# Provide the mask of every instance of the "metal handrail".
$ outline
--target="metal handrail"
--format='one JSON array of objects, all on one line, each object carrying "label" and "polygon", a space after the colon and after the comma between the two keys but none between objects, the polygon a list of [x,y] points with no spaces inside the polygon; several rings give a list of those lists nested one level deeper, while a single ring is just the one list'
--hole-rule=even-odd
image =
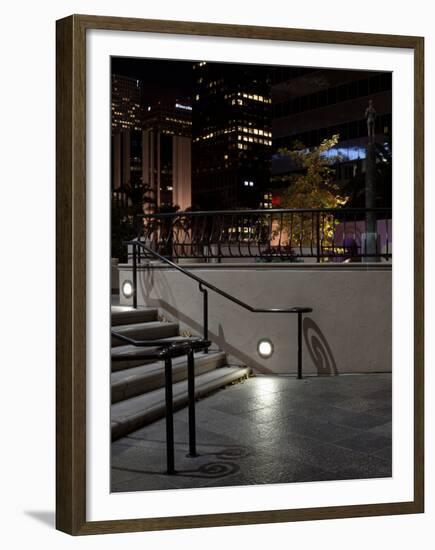
[{"label": "metal handrail", "polygon": [[156,258],[184,274],[198,283],[199,289],[203,295],[203,339],[208,342],[208,293],[207,288],[252,313],[285,313],[298,315],[298,348],[297,353],[298,357],[297,368],[297,378],[302,379],[302,315],[314,311],[309,307],[294,306],[289,308],[255,308],[194,274],[155,251],[144,243],[138,238],[125,242],[125,244],[133,246],[133,307],[137,309],[137,247],[141,248]]},{"label": "metal handrail", "polygon": [[312,309],[307,307],[293,306],[294,307],[284,309],[280,308],[255,308],[233,296],[215,286],[178,265],[159,253],[153,250],[138,239],[131,240],[125,243],[134,246],[139,246],[160,260],[181,272],[188,277],[194,280],[203,287],[206,287],[243,308],[254,313],[307,313],[312,311]]},{"label": "metal handrail", "polygon": [[[137,340],[111,329],[111,335],[116,338],[133,346],[146,348],[155,347],[157,351],[149,351],[143,355],[135,355],[134,359],[155,359],[164,361],[165,369],[165,389],[166,449],[167,471],[168,475],[175,474],[174,429],[173,413],[174,413],[173,393],[172,358],[186,354],[187,358],[188,402],[189,446],[189,457],[197,456],[196,445],[196,429],[194,363],[194,351],[206,351],[212,342],[196,337],[189,337],[148,340]],[[112,360],[123,360],[127,357],[122,354],[118,356],[112,356]]]},{"label": "metal handrail", "polygon": [[336,213],[342,214],[345,213],[356,213],[360,212],[364,213],[369,212],[384,212],[392,209],[388,207],[365,208],[367,207],[353,207],[351,208],[278,208],[264,209],[220,210],[204,211],[200,210],[196,211],[190,210],[187,211],[179,210],[175,212],[151,213],[137,214],[137,218],[157,217],[161,218],[179,216],[183,215],[194,216],[207,215],[211,216],[216,215],[253,215],[257,214],[261,215],[270,214],[303,213],[321,212]]},{"label": "metal handrail", "polygon": [[208,336],[208,289],[211,290],[248,311],[255,313],[296,313],[298,317],[298,324],[297,375],[298,379],[302,379],[302,315],[313,310],[309,307],[273,308],[255,308],[224,291],[171,261],[152,249],[138,238],[124,243],[133,246],[133,307],[137,308],[137,247],[141,248],[156,258],[177,270],[198,283],[199,289],[203,295],[203,327],[204,335],[203,339],[193,338],[184,338],[178,341],[173,339],[148,341],[144,340],[136,340],[112,330],[112,335],[130,344],[137,346],[152,346],[161,345],[162,352],[157,354],[159,358],[164,360],[165,364],[166,447],[167,473],[171,475],[175,473],[174,433],[173,410],[173,397],[172,356],[183,352],[187,353],[188,365],[188,402],[189,424],[189,456],[197,456],[196,446],[195,393],[194,370],[194,350],[203,349],[206,354],[210,343]]},{"label": "metal handrail", "polygon": [[[190,337],[175,339],[171,339],[169,338],[165,340],[158,339],[154,340],[136,340],[118,332],[112,329],[110,334],[114,337],[133,346],[141,348],[157,348],[154,353],[150,352],[144,354],[147,356],[155,356],[160,358],[171,357],[192,351],[206,350],[210,347],[211,342],[198,337]],[[112,361],[121,361],[125,359],[125,356],[121,355],[112,357]]]},{"label": "metal handrail", "polygon": [[210,343],[198,337],[192,337],[170,338],[165,339],[145,340],[136,340],[116,331],[112,329],[110,334],[114,337],[126,342],[131,345],[138,347],[176,347],[179,345],[187,343],[201,343],[205,346]]},{"label": "metal handrail", "polygon": [[[215,260],[219,262],[226,258],[254,258],[260,261],[297,261],[301,258],[316,258],[316,262],[327,261],[360,261],[364,258],[391,259],[391,207],[368,208],[357,207],[353,208],[285,208],[248,210],[182,211],[159,213],[142,213],[135,216],[135,223],[140,235],[153,244],[153,248],[169,258],[202,258],[206,261]],[[369,220],[381,224],[376,229],[377,236],[373,243],[363,239]]]}]

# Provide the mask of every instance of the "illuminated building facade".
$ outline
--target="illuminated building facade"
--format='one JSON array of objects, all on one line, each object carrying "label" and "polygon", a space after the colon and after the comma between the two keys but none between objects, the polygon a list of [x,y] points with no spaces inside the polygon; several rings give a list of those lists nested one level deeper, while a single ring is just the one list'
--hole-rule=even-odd
[{"label": "illuminated building facade", "polygon": [[[273,131],[272,177],[275,187],[281,176],[292,172],[291,158],[278,154],[280,148],[291,148],[296,141],[307,147],[318,146],[323,140],[339,134],[340,140],[336,147],[328,153],[336,159],[335,176],[337,182],[344,184],[365,170],[365,147],[367,143],[367,124],[364,113],[371,98],[377,113],[375,125],[375,142],[381,144],[386,144],[391,150],[392,100],[392,73],[288,67],[277,67],[272,71]],[[276,189],[274,195],[279,194]]]},{"label": "illuminated building facade", "polygon": [[188,100],[176,100],[163,103],[157,101],[155,105],[144,105],[142,97],[142,84],[140,80],[122,76],[112,75],[112,145],[111,149],[112,163],[112,189],[119,192],[118,198],[122,199],[125,186],[143,184],[150,186],[150,197],[158,207],[168,207],[177,204],[182,210],[191,206],[191,144],[192,108]]},{"label": "illuminated building facade", "polygon": [[192,201],[195,206],[205,210],[244,208],[257,208],[267,201],[270,178],[270,162],[272,141],[271,118],[271,94],[269,72],[267,68],[257,66],[201,62],[193,65],[194,81],[192,132]]},{"label": "illuminated building facade", "polygon": [[112,75],[111,108],[111,119],[112,137],[111,156],[112,168],[111,172],[112,178],[112,189],[121,190],[128,185],[133,185],[141,182],[142,160],[142,85],[140,80],[120,75]]},{"label": "illuminated building facade", "polygon": [[142,162],[142,180],[154,190],[154,196],[158,206],[162,207],[179,206],[182,211],[191,206],[191,146],[192,108],[188,100],[177,100],[172,103],[160,104],[147,107],[144,119]]},{"label": "illuminated building facade", "polygon": [[160,102],[144,107],[143,128],[153,128],[165,135],[173,135],[191,137],[192,133],[192,107],[188,99],[179,100]]},{"label": "illuminated building facade", "polygon": [[140,80],[120,75],[112,75],[112,87],[111,106],[112,118],[111,122],[112,128],[112,133],[128,130],[133,130],[140,131],[142,127],[142,84]]},{"label": "illuminated building facade", "polygon": [[111,173],[112,179],[112,190],[121,190],[125,187],[131,185],[136,185],[142,183],[142,130],[128,129],[127,130],[116,132],[112,135],[111,153],[112,167]]}]

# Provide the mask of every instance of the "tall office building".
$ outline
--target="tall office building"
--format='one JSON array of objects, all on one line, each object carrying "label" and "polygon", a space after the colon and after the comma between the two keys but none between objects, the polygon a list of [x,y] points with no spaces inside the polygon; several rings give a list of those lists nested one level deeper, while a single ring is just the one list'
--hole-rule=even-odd
[{"label": "tall office building", "polygon": [[128,130],[141,130],[142,126],[142,84],[140,80],[120,75],[112,75],[112,84],[111,107],[112,118],[111,122],[112,130],[112,134],[118,132]]},{"label": "tall office building", "polygon": [[112,136],[111,153],[112,168],[111,173],[113,190],[121,190],[127,186],[140,184],[142,181],[142,131],[133,129],[125,129],[127,130],[115,132]]},{"label": "tall office building", "polygon": [[147,107],[144,121],[142,159],[142,178],[154,191],[154,196],[158,206],[167,206],[178,205],[182,211],[191,206],[191,129],[192,125],[191,114],[192,108],[188,100],[177,100],[171,103],[151,105]]},{"label": "tall office building", "polygon": [[190,99],[189,98],[179,99],[160,101],[144,107],[143,124],[143,128],[153,128],[160,131],[161,135],[173,135],[191,137],[192,131],[192,108]]},{"label": "tall office building", "polygon": [[[291,173],[295,168],[289,158],[278,153],[280,148],[291,148],[296,141],[307,147],[318,146],[323,140],[339,133],[339,143],[329,154],[337,160],[335,177],[337,182],[344,184],[357,175],[365,172],[365,162],[367,138],[367,124],[365,113],[369,100],[372,100],[377,113],[375,125],[375,142],[391,147],[392,101],[392,73],[288,67],[276,67],[272,72],[273,125],[273,144],[272,173],[275,188],[280,176]],[[275,189],[275,195],[280,193]]]},{"label": "tall office building", "polygon": [[272,143],[271,122],[271,95],[269,70],[260,66],[201,62],[194,65],[194,87],[192,129],[192,199],[195,206],[207,210],[245,208],[258,208],[263,204],[269,188],[270,176],[270,155]]},{"label": "tall office building", "polygon": [[136,184],[141,181],[142,151],[141,143],[142,121],[142,85],[140,80],[120,75],[112,75],[111,110],[112,145],[111,149],[112,175],[112,190],[120,190],[127,185]]},{"label": "tall office building", "polygon": [[112,189],[116,192],[119,200],[125,200],[124,189],[130,185],[146,184],[151,188],[150,199],[159,207],[178,205],[182,210],[191,206],[191,114],[192,108],[188,100],[175,100],[146,105],[143,101],[141,80],[118,75],[112,75],[112,145],[111,149],[112,163]]}]

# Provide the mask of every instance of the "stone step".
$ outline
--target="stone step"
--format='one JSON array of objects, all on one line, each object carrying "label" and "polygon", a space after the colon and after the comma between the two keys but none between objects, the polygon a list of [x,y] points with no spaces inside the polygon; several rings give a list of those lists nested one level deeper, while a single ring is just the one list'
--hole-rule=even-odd
[{"label": "stone step", "polygon": [[[153,391],[113,404],[111,408],[111,422],[112,440],[115,440],[132,432],[164,416],[165,412],[165,391],[163,387]],[[232,367],[224,366],[199,375],[195,377],[195,396],[200,397],[228,384],[249,375],[250,371],[249,367]],[[173,394],[174,408],[181,408],[187,404],[187,379],[173,384]]]},{"label": "stone step", "polygon": [[[177,323],[172,322],[168,322],[150,321],[152,322],[137,323],[133,324],[121,325],[116,326],[114,330],[131,338],[142,340],[151,340],[167,338],[179,335],[179,327]],[[125,344],[123,341],[112,336],[111,343],[112,347],[117,347]]]},{"label": "stone step", "polygon": [[135,309],[128,306],[111,306],[111,326],[126,325],[136,323],[141,323],[154,321],[158,321],[158,310],[155,308],[141,308]]},{"label": "stone step", "polygon": [[[112,373],[111,378],[111,393],[112,403],[114,403],[163,387],[165,382],[164,363],[160,361],[150,363],[135,367],[118,371]],[[224,352],[210,352],[207,354],[200,352],[195,354],[195,377],[225,365],[226,360],[226,356]],[[175,383],[187,378],[187,359],[185,356],[173,359],[173,382]]]}]

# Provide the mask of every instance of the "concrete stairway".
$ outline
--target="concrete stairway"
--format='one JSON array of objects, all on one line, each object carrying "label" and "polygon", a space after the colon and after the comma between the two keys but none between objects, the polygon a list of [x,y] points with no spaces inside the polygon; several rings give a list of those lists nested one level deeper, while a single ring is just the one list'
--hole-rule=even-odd
[{"label": "concrete stairway", "polygon": [[[117,439],[165,415],[164,367],[163,362],[146,361],[136,358],[141,350],[137,347],[123,344],[119,339],[112,338],[112,357],[122,355],[122,360],[112,361],[111,386],[111,416],[112,440]],[[112,306],[112,325],[117,331],[130,337],[145,340],[161,339],[179,337],[179,327],[177,323],[158,321],[158,310],[151,308],[132,309],[128,307]],[[209,350],[208,354],[201,352],[195,353],[195,393],[199,398],[215,390],[249,375],[250,369],[246,367],[231,367],[227,365],[225,352]],[[173,360],[173,395],[175,408],[181,408],[187,404],[187,357],[179,357]]]}]

